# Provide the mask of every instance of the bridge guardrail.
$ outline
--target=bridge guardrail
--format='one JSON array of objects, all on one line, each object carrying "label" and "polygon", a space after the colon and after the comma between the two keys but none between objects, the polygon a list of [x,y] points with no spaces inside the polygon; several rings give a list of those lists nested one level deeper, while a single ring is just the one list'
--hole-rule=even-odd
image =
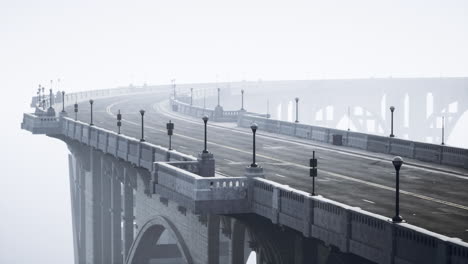
[{"label": "bridge guardrail", "polygon": [[396,155],[422,161],[464,168],[468,168],[468,149],[465,149],[428,143],[416,142],[408,140],[361,133],[315,126],[275,120],[261,117],[244,114],[239,117],[238,126],[243,127],[249,127],[251,123],[257,123],[259,129],[268,132],[281,134],[309,139],[325,143],[332,144],[332,135],[338,134],[343,136],[342,142],[344,146],[361,149],[373,152]]}]

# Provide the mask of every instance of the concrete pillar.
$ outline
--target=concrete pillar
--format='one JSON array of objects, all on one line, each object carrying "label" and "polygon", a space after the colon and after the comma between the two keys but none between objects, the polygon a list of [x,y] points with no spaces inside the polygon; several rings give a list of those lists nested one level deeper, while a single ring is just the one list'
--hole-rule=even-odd
[{"label": "concrete pillar", "polygon": [[101,193],[101,180],[102,176],[101,163],[98,151],[97,151],[90,147],[91,170],[92,192],[92,196],[91,200],[92,206],[92,230],[90,230],[92,235],[93,263],[102,263],[102,223],[101,218],[102,220]]},{"label": "concrete pillar", "polygon": [[102,245],[102,263],[111,263],[112,258],[111,245],[111,207],[111,180],[112,166],[111,162],[109,158],[101,155],[101,203],[101,227],[102,237],[101,241]]},{"label": "concrete pillar", "polygon": [[245,227],[242,223],[237,220],[234,220],[232,225],[233,225],[232,229],[231,250],[231,264],[244,264],[245,262],[244,256],[245,254],[244,250],[245,240]]},{"label": "concrete pillar", "polygon": [[111,240],[112,246],[111,244],[112,263],[117,264],[123,264],[122,245],[122,234],[121,229],[122,215],[122,208],[121,204],[122,200],[121,193],[121,186],[120,177],[117,176],[122,173],[123,168],[118,166],[113,162],[112,174],[111,183]]},{"label": "concrete pillar", "polygon": [[135,173],[132,168],[124,168],[124,184],[123,219],[123,247],[125,260],[128,257],[129,251],[134,239],[134,227],[133,223],[134,219],[133,196],[133,189],[131,181],[131,177],[135,177]]},{"label": "concrete pillar", "polygon": [[199,153],[198,157],[199,169],[199,175],[205,177],[213,177],[215,174],[215,160],[212,153],[205,153],[201,152],[203,153]]},{"label": "concrete pillar", "polygon": [[208,260],[207,264],[215,264],[219,263],[219,239],[220,221],[220,217],[217,215],[209,215],[208,218],[208,232],[207,236],[208,244],[207,252]]},{"label": "concrete pillar", "polygon": [[78,196],[79,216],[78,220],[79,230],[79,253],[78,251],[80,262],[78,263],[84,263],[86,259],[87,244],[86,241],[86,233],[87,229],[86,224],[86,184],[86,169],[90,169],[89,158],[85,158],[81,153],[76,153],[77,166],[76,167],[76,173],[78,177]]},{"label": "concrete pillar", "polygon": [[70,187],[71,203],[72,223],[73,241],[74,253],[75,251],[74,258],[74,263],[81,263],[79,257],[80,257],[79,250],[80,252],[79,245],[79,216],[80,210],[79,212],[78,187],[77,175],[75,168],[77,164],[73,162],[74,160],[72,155],[68,155],[69,167],[69,179]]}]

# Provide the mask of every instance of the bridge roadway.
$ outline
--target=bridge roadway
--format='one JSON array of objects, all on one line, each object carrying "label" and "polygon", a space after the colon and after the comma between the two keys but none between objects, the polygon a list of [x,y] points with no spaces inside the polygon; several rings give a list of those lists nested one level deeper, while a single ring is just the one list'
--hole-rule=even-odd
[{"label": "bridge roadway", "polygon": [[[311,192],[311,179],[308,175],[308,161],[314,149],[318,158],[319,175],[316,182],[316,192],[325,197],[375,213],[391,217],[394,215],[395,185],[395,174],[393,166],[390,161],[392,156],[367,152],[351,152],[347,149],[313,142],[300,140],[296,138],[257,131],[257,163],[264,167],[266,178],[305,191]],[[403,164],[400,180],[401,193],[400,198],[400,210],[402,217],[410,223],[438,233],[468,241],[468,171],[461,169],[446,168],[412,160],[411,165]],[[141,137],[141,122],[140,109],[145,109],[145,139],[149,142],[168,147],[166,124],[170,119],[175,125],[172,147],[184,153],[196,156],[203,148],[203,121],[170,111],[167,100],[167,95],[140,95],[94,100],[94,125],[116,131],[116,115],[119,108],[123,116],[122,134],[137,138]],[[233,124],[208,122],[208,150],[215,155],[217,172],[229,176],[241,176],[245,167],[252,163],[252,134],[249,129],[239,128]],[[81,104],[78,119],[84,122],[89,122],[89,105]],[[73,107],[67,107],[68,115],[73,116]]]}]

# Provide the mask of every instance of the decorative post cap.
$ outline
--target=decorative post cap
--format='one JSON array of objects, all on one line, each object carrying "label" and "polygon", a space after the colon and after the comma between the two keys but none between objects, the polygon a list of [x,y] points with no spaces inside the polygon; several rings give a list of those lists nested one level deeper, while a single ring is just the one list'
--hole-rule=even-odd
[{"label": "decorative post cap", "polygon": [[403,159],[399,156],[398,156],[394,157],[394,158],[392,162],[396,170],[399,170],[403,164],[404,163]]},{"label": "decorative post cap", "polygon": [[253,123],[251,126],[252,132],[254,132],[255,133],[258,127],[256,123]]},{"label": "decorative post cap", "polygon": [[391,106],[390,109],[391,112],[394,112],[395,108],[394,106]]},{"label": "decorative post cap", "polygon": [[208,120],[209,120],[208,115],[207,117],[206,115],[202,117],[202,119],[206,124]]},{"label": "decorative post cap", "polygon": [[297,98],[296,96],[295,101],[298,102],[299,100],[298,96]]},{"label": "decorative post cap", "polygon": [[139,111],[142,116],[145,114],[145,110],[141,110]]},{"label": "decorative post cap", "polygon": [[93,99],[90,99],[89,102],[91,105],[95,102],[94,101]]}]

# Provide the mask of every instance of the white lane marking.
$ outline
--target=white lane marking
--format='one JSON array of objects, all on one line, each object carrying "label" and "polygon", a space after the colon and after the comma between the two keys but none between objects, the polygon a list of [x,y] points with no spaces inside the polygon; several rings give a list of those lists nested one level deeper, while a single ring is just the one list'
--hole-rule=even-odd
[{"label": "white lane marking", "polygon": [[369,200],[363,199],[362,198],[363,201],[368,203],[375,204],[375,202]]},{"label": "white lane marking", "polygon": [[187,149],[187,147],[181,145],[178,147],[185,149]]},{"label": "white lane marking", "polygon": [[274,174],[279,177],[286,178],[286,176],[279,174]]},{"label": "white lane marking", "polygon": [[237,162],[227,159],[223,159],[226,161],[231,165],[239,164],[243,164],[243,162]]},{"label": "white lane marking", "polygon": [[[356,153],[345,152],[340,150],[332,149],[311,144],[306,144],[294,141],[288,141],[290,140],[270,136],[257,132],[257,137],[259,137],[286,143],[298,145],[305,147],[324,150],[350,156],[376,161],[388,161],[382,158],[374,158]],[[161,107],[159,102],[153,105],[153,109],[162,113],[167,116],[173,117],[173,118],[199,125],[204,125],[200,123],[187,118],[169,112]],[[431,169],[414,165],[409,164],[405,164],[405,167],[407,167],[425,171],[428,172],[444,174],[444,175],[461,179],[468,180],[468,176],[463,176],[455,174],[450,172],[444,171],[435,171]],[[243,134],[247,134],[250,135],[250,133],[243,131],[237,129],[224,127],[217,125],[208,124],[209,127],[217,128]]]},{"label": "white lane marking", "polygon": [[[386,186],[381,184],[374,183],[364,180],[358,179],[348,176],[337,173],[332,172],[321,169],[321,173],[324,173],[334,177],[344,179],[355,182],[359,183],[394,192],[396,188]],[[424,195],[417,194],[412,192],[406,191],[400,189],[400,193],[425,200],[434,202],[457,208],[462,209],[468,211],[468,206],[458,204],[431,197]],[[310,167],[304,165],[291,162],[288,162],[275,158],[260,154],[257,154],[257,156],[283,163],[286,163],[290,165],[302,169],[309,171]],[[218,146],[223,148],[232,150],[250,155],[251,153],[247,151],[224,145],[211,142],[207,143]],[[195,141],[203,142],[203,140],[179,134],[174,134],[174,136],[177,136]],[[122,121],[132,124],[136,126],[140,126],[142,124],[122,119]],[[165,133],[166,131],[149,126],[146,128]],[[109,115],[114,115],[110,112],[110,108],[114,105],[121,102],[116,102],[107,107]]]}]

